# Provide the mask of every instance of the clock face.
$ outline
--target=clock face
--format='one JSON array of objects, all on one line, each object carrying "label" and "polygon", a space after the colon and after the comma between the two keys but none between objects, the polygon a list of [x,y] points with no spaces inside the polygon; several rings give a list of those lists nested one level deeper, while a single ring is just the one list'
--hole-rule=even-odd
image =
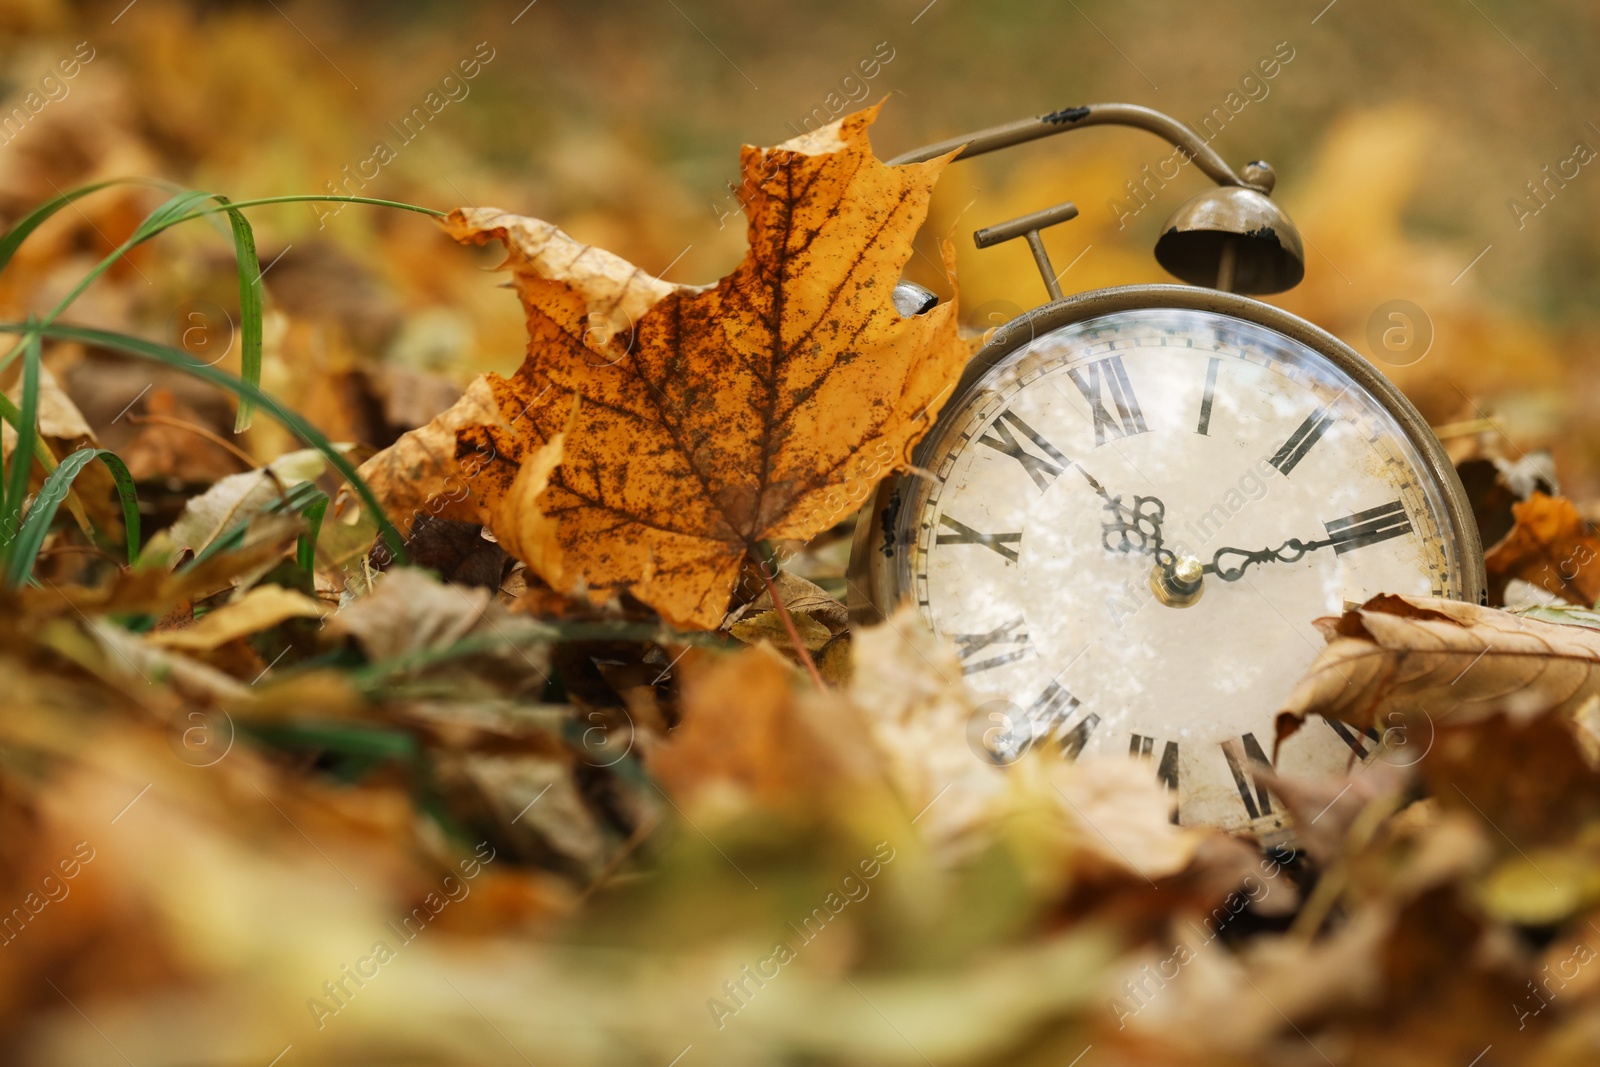
[{"label": "clock face", "polygon": [[[1275,711],[1326,642],[1311,623],[1382,592],[1462,597],[1466,592],[1443,491],[1393,412],[1325,355],[1268,327],[1211,311],[1163,308],[1117,311],[1055,329],[1007,356],[945,414],[917,455],[921,472],[906,479],[898,525],[900,580],[934,629],[956,641],[966,680],[989,711],[986,745],[1002,763],[1038,742],[1057,746],[1069,757],[1105,753],[1138,757],[1176,794],[1179,820],[1272,834],[1288,825],[1280,803],[1254,781],[1253,767],[1273,757]],[[1315,718],[1280,747],[1275,769],[1290,777],[1338,774],[1377,750],[1377,736]]]}]

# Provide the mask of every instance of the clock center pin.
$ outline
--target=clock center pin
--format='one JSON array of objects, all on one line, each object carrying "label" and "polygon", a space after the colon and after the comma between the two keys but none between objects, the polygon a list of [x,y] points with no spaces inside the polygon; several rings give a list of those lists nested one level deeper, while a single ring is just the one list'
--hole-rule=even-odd
[{"label": "clock center pin", "polygon": [[1191,556],[1181,556],[1164,565],[1159,563],[1153,567],[1150,578],[1150,587],[1160,601],[1170,607],[1188,607],[1197,602],[1203,591],[1203,565],[1198,558]]}]

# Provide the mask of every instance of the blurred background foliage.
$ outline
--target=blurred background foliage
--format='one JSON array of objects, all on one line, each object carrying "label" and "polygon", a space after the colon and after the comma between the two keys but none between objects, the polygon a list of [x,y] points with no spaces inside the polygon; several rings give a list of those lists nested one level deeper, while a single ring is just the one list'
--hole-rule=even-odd
[{"label": "blurred background foliage", "polygon": [[[888,98],[875,135],[882,156],[980,127],[1085,102],[1129,99],[1192,122],[1226,109],[1216,148],[1234,164],[1265,157],[1309,245],[1306,282],[1277,301],[1370,353],[1367,326],[1380,305],[1408,299],[1427,311],[1436,336],[1427,358],[1389,371],[1435,424],[1514,453],[1547,446],[1578,504],[1600,498],[1600,423],[1586,417],[1600,383],[1600,309],[1590,221],[1600,216],[1600,181],[1587,166],[1520,221],[1507,202],[1600,135],[1591,121],[1599,8],[1573,0],[1476,0],[974,4],[967,0],[757,5],[721,0],[494,4],[0,0],[0,226],[75,184],[141,174],[242,198],[336,190],[437,206],[491,205],[546,218],[671,280],[710,282],[734,267],[745,247],[734,194],[739,145],[781,142],[813,116]],[[902,1018],[943,1062],[989,1062],[1014,1043],[1017,1062],[1067,1064],[1092,1040],[1112,1062],[1153,1062],[1101,995],[1143,965],[1169,914],[1203,914],[1262,860],[1214,841],[1160,888],[1035,814],[952,872],[881,794],[835,776],[865,749],[837,731],[809,735],[782,673],[748,658],[704,686],[713,726],[766,707],[775,741],[749,754],[712,728],[693,751],[801,785],[798,803],[739,810],[688,772],[665,787],[695,814],[645,846],[662,809],[651,787],[582,769],[532,723],[494,712],[545,694],[546,661],[452,662],[383,690],[379,711],[334,670],[310,670],[257,689],[253,727],[373,717],[415,735],[440,768],[442,801],[560,843],[575,882],[520,867],[513,835],[465,901],[326,1031],[307,998],[370,950],[370,937],[439,886],[440,832],[416,814],[403,771],[386,763],[357,789],[310,761],[245,746],[204,774],[155,736],[195,702],[196,677],[143,687],[121,663],[140,643],[85,647],[64,601],[43,624],[0,612],[0,753],[27,753],[4,779],[50,784],[3,797],[0,880],[13,904],[85,834],[100,851],[66,918],[54,912],[0,958],[0,1036],[38,1015],[36,1063],[264,1063],[293,1035],[295,1063],[498,1062],[669,1062],[690,1018],[712,1035],[705,999],[772,950],[769,939],[888,840],[897,858],[837,929],[693,1062],[926,1062],[886,1017]],[[1474,822],[1450,792],[1355,849],[1350,878],[1388,926],[1351,924],[1349,939],[1260,952],[1258,978],[1346,1062],[1463,1062],[1522,1033],[1523,978],[1568,959],[1599,898],[1592,863],[1600,779],[1553,724],[1513,746],[1488,726],[1465,732],[1486,778],[1540,786],[1536,805],[1514,789]],[[473,373],[517,366],[527,333],[490,250],[460,248],[423,217],[369,208],[254,210],[269,311],[264,386],[336,439],[379,448],[446,406]],[[968,324],[983,328],[1046,297],[1022,245],[974,251],[970,230],[1070,198],[1083,214],[1045,237],[1068,290],[1166,279],[1148,252],[1165,216],[1204,184],[1186,172],[1122,227],[1110,203],[1171,149],[1137,131],[1095,129],[956,166],[947,174],[909,275],[946,293],[936,243],[953,239]],[[101,441],[134,468],[146,509],[173,513],[200,487],[290,447],[265,418],[236,440],[230,407],[208,389],[69,344],[44,357]],[[70,321],[145,335],[237,368],[237,286],[226,232],[192,225],[140,248],[71,308]],[[1241,991],[1233,955],[1216,951],[1150,1017],[1171,1063],[1322,1062],[1322,1050]],[[35,234],[0,281],[4,316],[46,310],[166,194],[132,187],[86,199]],[[393,596],[344,613],[402,645],[367,655],[391,663],[450,613],[466,633],[486,606],[447,586],[390,581]],[[1591,1063],[1598,970],[1564,993],[1572,1015],[1542,1063]],[[605,664],[642,724],[668,722],[648,693],[666,673],[642,658]],[[392,129],[474,56],[482,70],[405,145]],[[1584,889],[1553,900],[1521,847],[1496,829],[1513,814],[1538,830],[1537,859]],[[920,693],[924,654],[879,657],[883,692]],[[577,921],[584,880],[611,871],[638,847],[657,876],[624,871]],[[1230,938],[1283,924],[1300,891],[1272,870],[1273,910]],[[1385,996],[1372,1012],[1321,1007],[1344,979]],[[207,699],[231,706],[267,657],[217,661],[240,675]],[[398,147],[374,179],[343,185],[382,140]],[[1480,939],[1445,878],[1486,899]],[[42,83],[83,41],[92,57],[69,79]],[[966,768],[970,752],[953,733],[940,757]],[[119,1046],[56,1001],[72,995]],[[240,458],[191,429],[240,442]]]},{"label": "blurred background foliage", "polygon": [[[1581,2],[1298,0],[1288,3],[962,3],[955,0],[755,5],[726,1],[485,4],[6,0],[0,4],[0,87],[7,115],[82,40],[96,57],[0,149],[0,222],[76,182],[147,173],[241,198],[344,188],[439,207],[485,203],[540,216],[676,281],[712,281],[738,262],[744,238],[731,193],[741,143],[778,143],[815,116],[888,96],[875,138],[882,156],[993,123],[1099,99],[1143,102],[1197,125],[1217,107],[1229,118],[1213,143],[1234,164],[1265,157],[1279,170],[1278,194],[1307,236],[1307,281],[1278,301],[1368,352],[1367,321],[1385,301],[1411,299],[1430,315],[1437,335],[1427,359],[1390,371],[1437,426],[1492,414],[1519,447],[1552,446],[1569,491],[1581,499],[1599,489],[1598,438],[1583,417],[1599,384],[1600,257],[1585,221],[1600,215],[1600,184],[1588,169],[1534,201],[1525,186],[1600,140],[1589,109],[1600,73],[1591,61],[1600,8]],[[276,316],[266,383],[333,432],[384,445],[385,428],[347,426],[352,408],[385,406],[395,432],[441,395],[425,388],[366,387],[354,403],[320,387],[378,361],[456,380],[518,363],[523,335],[515,302],[489,285],[492,254],[455,249],[424,220],[356,207],[329,218],[298,205],[257,212],[263,264],[286,252],[264,281]],[[935,269],[939,237],[955,239],[964,304],[983,326],[1046,295],[1021,242],[978,253],[967,236],[973,228],[1070,197],[1083,216],[1046,237],[1068,290],[1166,278],[1147,252],[1168,213],[1203,185],[1191,172],[1166,185],[1123,229],[1110,202],[1171,150],[1138,131],[1096,129],[957,166],[946,180],[910,276],[948,291]],[[231,311],[223,246],[177,233],[145,250],[75,314],[171,341],[199,292]],[[8,314],[44,307],[86,259],[123,237],[154,192],[87,202],[26,251],[51,270],[12,273],[0,296]],[[493,59],[408,145],[390,130],[484,41]],[[361,185],[347,179],[385,138],[397,144],[396,157]],[[120,398],[85,396],[84,376],[70,389],[90,415]],[[282,449],[263,427],[251,447],[261,457]],[[1277,55],[1294,57],[1264,80],[1258,64]],[[866,80],[858,65],[888,56]]]}]

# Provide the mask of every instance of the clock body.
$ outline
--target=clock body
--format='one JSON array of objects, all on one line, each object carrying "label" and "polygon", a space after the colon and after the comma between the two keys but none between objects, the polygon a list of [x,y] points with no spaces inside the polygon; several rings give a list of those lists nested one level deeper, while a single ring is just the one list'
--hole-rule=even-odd
[{"label": "clock body", "polygon": [[1332,336],[1272,305],[1199,287],[1158,285],[1101,290],[1045,305],[999,328],[969,365],[934,426],[914,452],[912,469],[883,484],[858,526],[851,567],[852,611],[857,622],[876,622],[907,601],[957,647],[965,680],[979,698],[975,751],[1003,764],[1040,745],[1066,758],[1108,753],[1142,759],[1175,796],[1177,818],[1280,840],[1290,829],[1282,807],[1255,778],[1262,762],[1288,777],[1339,774],[1379,751],[1379,735],[1315,718],[1274,751],[1275,713],[1325,642],[1312,623],[1385,591],[1481,601],[1485,581],[1477,529],[1452,466],[1416,409],[1363,358]]}]

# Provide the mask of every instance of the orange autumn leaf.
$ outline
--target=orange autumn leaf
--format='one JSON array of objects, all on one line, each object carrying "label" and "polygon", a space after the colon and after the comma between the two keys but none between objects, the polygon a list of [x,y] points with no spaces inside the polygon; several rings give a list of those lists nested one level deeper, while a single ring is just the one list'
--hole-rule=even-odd
[{"label": "orange autumn leaf", "polygon": [[1569,499],[1536,493],[1512,507],[1515,523],[1509,534],[1487,552],[1485,561],[1490,585],[1491,602],[1501,602],[1507,581],[1516,578],[1530,582],[1575,604],[1592,607],[1600,598],[1600,542]]},{"label": "orange autumn leaf", "polygon": [[858,711],[834,692],[822,693],[797,685],[797,673],[771,650],[758,648],[727,656],[687,655],[682,662],[682,720],[666,741],[649,750],[645,759],[650,772],[675,802],[693,810],[703,804],[726,804],[730,793],[762,806],[780,808],[798,803],[810,806],[824,798],[855,790],[876,790],[883,785],[877,750]]},{"label": "orange autumn leaf", "polygon": [[[547,222],[487,209],[457,210],[445,225],[462,242],[504,241],[529,328],[528,358],[513,377],[486,376],[500,417],[459,430],[457,464],[497,539],[514,551],[521,527],[552,519],[557,551],[524,560],[556,589],[584,588],[597,599],[627,590],[677,625],[710,628],[720,623],[745,553],[763,538],[810,538],[852,512],[887,473],[906,464],[910,448],[930,424],[969,355],[957,335],[954,301],[912,318],[901,317],[890,300],[946,159],[893,168],[874,159],[866,133],[878,110],[874,107],[778,148],[742,150],[750,248],[739,268],[714,286],[674,285],[649,276],[613,254],[581,244]],[[536,502],[519,470],[564,430],[564,455]]]}]

